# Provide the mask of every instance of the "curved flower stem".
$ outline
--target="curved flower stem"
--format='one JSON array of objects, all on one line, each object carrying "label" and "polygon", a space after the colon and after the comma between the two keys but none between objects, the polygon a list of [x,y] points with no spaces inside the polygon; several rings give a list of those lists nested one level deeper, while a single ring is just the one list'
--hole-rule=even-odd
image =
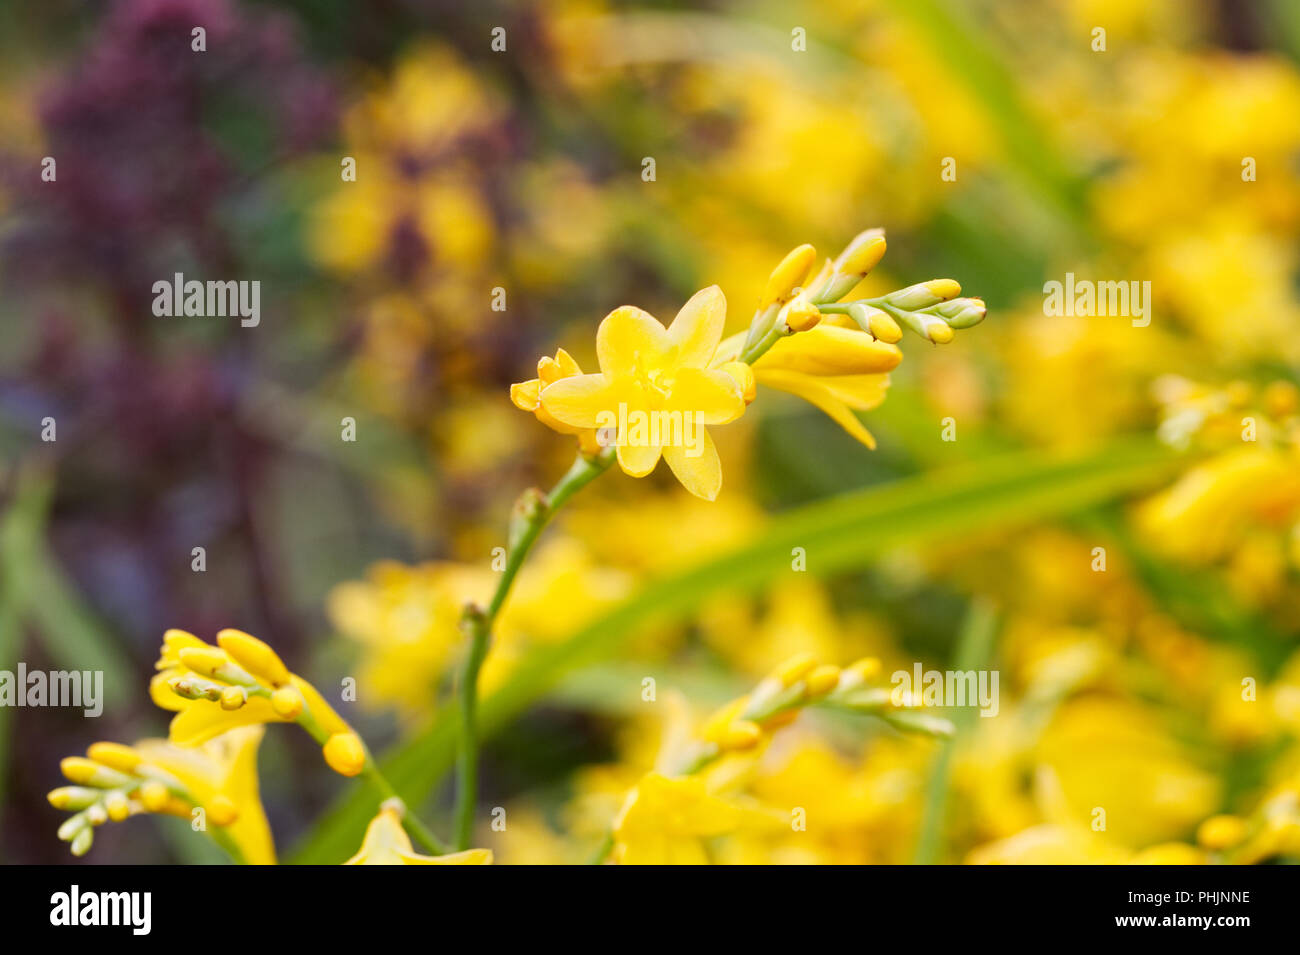
[{"label": "curved flower stem", "polygon": [[469,639],[469,648],[459,677],[458,692],[460,715],[457,766],[457,793],[454,813],[456,846],[460,851],[469,848],[472,836],[477,789],[478,758],[476,717],[479,672],[489,649],[492,627],[530,550],[551,518],[567,500],[610,467],[615,459],[615,448],[608,448],[593,456],[579,454],[571,468],[547,495],[531,488],[519,497],[511,520],[506,565],[493,595],[486,609],[468,605],[461,618],[461,629]]}]

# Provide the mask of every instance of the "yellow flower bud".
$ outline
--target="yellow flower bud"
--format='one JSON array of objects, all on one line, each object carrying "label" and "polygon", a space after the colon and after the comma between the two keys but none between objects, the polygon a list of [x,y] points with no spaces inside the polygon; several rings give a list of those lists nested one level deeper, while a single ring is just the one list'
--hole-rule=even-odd
[{"label": "yellow flower bud", "polygon": [[743,696],[724,705],[714,712],[705,722],[701,730],[701,736],[706,740],[721,745],[727,734],[729,727],[738,720],[749,704],[750,700],[749,696]]},{"label": "yellow flower bud", "polygon": [[133,781],[130,776],[86,758],[82,757],[65,757],[60,764],[61,771],[68,780],[76,784],[93,786],[101,788],[116,788],[130,785]]},{"label": "yellow flower bud", "polygon": [[817,325],[821,320],[822,316],[816,306],[806,300],[801,298],[790,304],[785,313],[785,321],[787,326],[795,332],[807,331]]},{"label": "yellow flower bud", "polygon": [[217,634],[218,645],[237,663],[258,679],[273,687],[278,687],[288,683],[291,675],[285,664],[270,646],[257,638],[237,629],[224,629]]},{"label": "yellow flower bud", "polygon": [[102,805],[98,804],[93,804],[85,810],[85,816],[92,826],[100,826],[107,822],[109,818],[108,813]]},{"label": "yellow flower bud", "polygon": [[805,678],[809,695],[816,697],[822,696],[830,692],[837,687],[840,677],[840,669],[832,665],[821,665],[812,670]]},{"label": "yellow flower bud", "polygon": [[940,321],[927,322],[926,328],[927,336],[933,343],[940,344],[946,344],[954,339],[955,333],[951,326],[944,322]]},{"label": "yellow flower bud", "polygon": [[296,688],[290,686],[277,689],[271,694],[271,706],[275,713],[285,719],[289,720],[296,719],[303,709],[303,698]]},{"label": "yellow flower bud", "polygon": [[211,677],[230,664],[231,659],[224,651],[215,647],[205,646],[201,647],[187,647],[180,650],[178,656],[181,663],[189,669],[201,675]]},{"label": "yellow flower bud", "polygon": [[350,777],[359,774],[365,766],[366,756],[362,742],[356,734],[351,732],[339,732],[329,737],[323,748],[324,759],[330,767],[342,775]]},{"label": "yellow flower bud", "polygon": [[235,686],[228,686],[222,690],[220,702],[222,709],[229,711],[236,710],[244,706],[247,700],[246,692],[243,687]]},{"label": "yellow flower bud", "polygon": [[756,395],[756,378],[752,368],[748,363],[737,361],[731,361],[722,365],[721,369],[735,379],[740,388],[746,404],[752,403]]},{"label": "yellow flower bud", "polygon": [[1245,839],[1247,832],[1247,823],[1238,816],[1224,814],[1211,817],[1202,822],[1197,831],[1197,842],[1205,848],[1212,850],[1221,850],[1231,848],[1239,844]]},{"label": "yellow flower bud", "polygon": [[762,737],[762,730],[757,723],[747,720],[740,720],[729,724],[721,740],[718,741],[720,747],[725,750],[738,751],[752,748],[758,744]]},{"label": "yellow flower bud", "polygon": [[857,276],[859,280],[867,275],[882,259],[887,249],[886,239],[881,231],[872,229],[861,233],[854,239],[840,256],[835,265],[835,271],[840,274]]},{"label": "yellow flower bud", "polygon": [[93,831],[89,828],[83,828],[73,839],[71,845],[71,851],[73,855],[79,857],[85,855],[89,850],[93,842]]},{"label": "yellow flower bud", "polygon": [[878,309],[871,309],[869,315],[869,331],[877,339],[890,344],[898,343],[903,338],[903,330],[893,318],[886,313]]},{"label": "yellow flower bud", "polygon": [[874,657],[867,657],[854,662],[843,670],[839,684],[840,689],[849,689],[867,682],[876,677],[881,672],[881,661]]},{"label": "yellow flower bud", "polygon": [[792,250],[773,271],[769,278],[760,301],[760,310],[774,304],[784,304],[792,295],[795,288],[799,287],[808,274],[816,260],[815,248],[807,243]]},{"label": "yellow flower bud", "polygon": [[238,810],[233,801],[227,796],[223,794],[216,794],[206,806],[207,819],[215,825],[220,826],[227,826],[235,822],[238,817]]},{"label": "yellow flower bud", "polygon": [[961,287],[956,281],[949,279],[939,279],[916,284],[891,293],[885,297],[885,301],[897,308],[908,310],[915,310],[930,307],[960,295]]},{"label": "yellow flower bud", "polygon": [[140,799],[146,810],[156,813],[161,812],[165,809],[170,799],[170,794],[167,788],[162,783],[155,780],[150,780],[141,786],[139,792]]},{"label": "yellow flower bud", "polygon": [[775,669],[770,675],[787,688],[802,678],[816,667],[816,660],[811,654],[801,653],[789,659]]},{"label": "yellow flower bud", "polygon": [[142,757],[130,747],[122,744],[111,742],[98,742],[91,745],[87,751],[87,756],[99,764],[124,772],[132,772],[141,761]]},{"label": "yellow flower bud", "polygon": [[85,808],[98,800],[102,796],[102,791],[92,788],[77,786],[64,786],[56,789],[47,794],[47,799],[55,809],[77,811]]},{"label": "yellow flower bud", "polygon": [[111,791],[104,797],[104,807],[109,818],[115,822],[121,822],[127,819],[130,813],[129,803],[125,795],[119,791]]}]

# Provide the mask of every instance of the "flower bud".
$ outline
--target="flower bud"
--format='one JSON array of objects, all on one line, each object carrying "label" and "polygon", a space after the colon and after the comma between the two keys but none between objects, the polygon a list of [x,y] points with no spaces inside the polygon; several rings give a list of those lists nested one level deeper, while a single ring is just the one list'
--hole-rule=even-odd
[{"label": "flower bud", "polygon": [[296,719],[303,709],[303,698],[296,688],[290,686],[277,689],[271,694],[271,706],[276,714],[287,720]]},{"label": "flower bud", "polygon": [[760,303],[759,308],[763,309],[773,304],[783,304],[788,301],[807,276],[816,260],[816,253],[813,246],[805,244],[792,250],[772,272],[765,287]]},{"label": "flower bud", "polygon": [[837,687],[840,677],[840,669],[832,665],[821,665],[812,670],[805,678],[809,695],[815,697],[823,696]]},{"label": "flower bud", "polygon": [[832,274],[818,294],[818,301],[833,302],[840,300],[862,281],[884,256],[887,246],[883,229],[869,229],[855,237],[834,264]]},{"label": "flower bud", "polygon": [[110,792],[105,796],[103,804],[109,818],[115,822],[121,822],[127,819],[130,813],[128,798],[120,791],[115,790]]},{"label": "flower bud", "polygon": [[217,634],[218,645],[238,664],[261,681],[273,687],[278,687],[288,683],[290,679],[290,671],[271,647],[263,641],[242,631],[234,629],[224,629]]},{"label": "flower bud", "polygon": [[210,801],[206,807],[207,817],[215,826],[228,826],[238,819],[238,809],[229,797],[223,794],[217,794]]},{"label": "flower bud", "polygon": [[223,710],[231,711],[236,710],[245,705],[247,698],[245,688],[237,686],[228,686],[221,691],[220,704]]},{"label": "flower bud", "polygon": [[940,316],[954,329],[964,329],[973,327],[983,321],[987,313],[986,305],[982,299],[961,297],[945,302],[933,308],[934,313]]},{"label": "flower bud", "polygon": [[79,857],[85,855],[91,847],[93,842],[93,831],[89,828],[83,828],[73,839],[71,845],[71,851],[73,855]]},{"label": "flower bud", "polygon": [[87,756],[98,763],[123,772],[132,772],[143,758],[130,747],[122,744],[110,742],[98,742],[91,745],[87,751]]},{"label": "flower bud", "polygon": [[820,312],[815,305],[803,298],[798,298],[785,309],[784,318],[786,326],[795,332],[807,331],[815,326],[820,322],[822,317]]},{"label": "flower bud", "polygon": [[61,771],[68,780],[76,784],[92,786],[100,788],[117,788],[131,785],[134,781],[130,776],[83,757],[65,757],[60,764]]},{"label": "flower bud", "polygon": [[146,810],[155,813],[162,812],[166,807],[170,799],[170,794],[166,786],[155,780],[150,780],[141,786],[139,792],[140,799]]},{"label": "flower bud", "polygon": [[330,736],[323,747],[323,753],[325,760],[330,767],[342,775],[350,777],[359,774],[365,766],[366,754],[360,738],[354,732],[340,732]]},{"label": "flower bud", "polygon": [[801,679],[817,665],[814,657],[810,654],[802,653],[788,659],[774,670],[771,676],[787,688]]},{"label": "flower bud", "polygon": [[883,300],[897,308],[912,311],[933,306],[954,298],[960,294],[961,288],[956,281],[949,279],[940,279],[916,284],[889,294]]},{"label": "flower bud", "polygon": [[718,744],[723,750],[738,751],[750,749],[759,743],[762,737],[762,730],[757,723],[747,720],[741,720],[730,723]]},{"label": "flower bud", "polygon": [[64,786],[56,789],[47,794],[47,798],[50,804],[56,809],[78,811],[84,809],[100,799],[103,794],[101,790],[87,787],[75,786]]}]

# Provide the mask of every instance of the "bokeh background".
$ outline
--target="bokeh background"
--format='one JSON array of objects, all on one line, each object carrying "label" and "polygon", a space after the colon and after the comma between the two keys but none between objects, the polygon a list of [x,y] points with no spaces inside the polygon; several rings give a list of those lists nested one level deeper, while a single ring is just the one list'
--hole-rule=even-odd
[{"label": "bokeh background", "polygon": [[[521,488],[555,481],[573,446],[510,405],[508,387],[560,344],[589,366],[598,319],[628,301],[667,320],[694,290],[717,282],[730,301],[729,331],[743,328],[772,265],[802,241],[831,256],[861,228],[885,226],[891,251],[869,282],[877,290],[948,275],[989,303],[989,320],[941,348],[911,339],[885,405],[864,417],[880,445],[869,452],[810,407],[768,392],[739,423],[717,431],[726,483],[717,503],[692,500],[667,474],[598,481],[549,532],[516,592],[488,667],[482,839],[502,862],[577,862],[591,853],[627,789],[651,763],[664,720],[639,694],[646,675],[702,714],[799,649],[840,664],[873,653],[894,668],[981,666],[1001,673],[999,717],[960,716],[953,744],[902,736],[882,725],[801,718],[738,786],[768,805],[808,807],[810,832],[723,837],[710,850],[724,862],[1130,861],[1153,849],[1198,861],[1197,826],[1220,812],[1241,815],[1255,834],[1244,862],[1300,857],[1300,675],[1297,222],[1300,217],[1300,8],[1285,2],[863,0],[859,2],[678,4],[176,0],[9,0],[0,16],[0,667],[103,669],[106,710],[0,709],[0,860],[7,862],[203,862],[222,856],[185,827],[145,818],[102,829],[84,861],[55,838],[58,760],[96,740],[163,735],[167,719],[145,692],[163,630],[255,632],[331,696],[352,676],[359,698],[339,708],[388,759],[393,781],[442,830],[449,814],[447,684],[462,647],[454,622],[460,599],[491,584],[490,557]],[[354,852],[375,798],[327,769],[305,733],[269,732],[261,753],[262,793],[283,860],[337,862]],[[174,274],[261,281],[261,322],[152,316],[152,283]],[[1085,279],[1151,281],[1152,322],[1045,316],[1042,284],[1070,271]],[[860,519],[802,574],[763,546],[771,526],[783,541],[820,500],[850,493]],[[991,635],[968,625],[974,605],[995,619]],[[357,182],[340,181],[341,157],[357,159]],[[194,25],[207,29],[207,52],[189,50]],[[578,633],[594,652],[555,653]],[[57,158],[57,182],[40,180],[42,157]],[[505,833],[486,826],[494,806],[507,809]],[[340,441],[341,418],[356,419],[357,441]]]}]

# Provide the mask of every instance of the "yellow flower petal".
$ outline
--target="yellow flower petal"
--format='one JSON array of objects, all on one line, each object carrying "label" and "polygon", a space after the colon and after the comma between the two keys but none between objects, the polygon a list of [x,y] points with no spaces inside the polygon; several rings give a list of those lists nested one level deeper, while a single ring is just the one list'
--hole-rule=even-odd
[{"label": "yellow flower petal", "polygon": [[670,397],[661,404],[666,410],[689,412],[699,424],[712,425],[725,424],[735,420],[743,414],[746,406],[740,386],[732,376],[721,370],[705,370],[694,368],[680,368],[672,380]]},{"label": "yellow flower petal", "polygon": [[617,459],[622,470],[627,474],[634,477],[643,477],[652,472],[657,464],[661,454],[661,448],[657,446],[646,447],[621,444],[617,446]]},{"label": "yellow flower petal", "polygon": [[766,369],[797,371],[815,375],[853,375],[886,372],[896,367],[903,357],[898,346],[875,340],[862,332],[822,323],[809,330],[779,340],[755,364],[756,372]]},{"label": "yellow flower petal", "polygon": [[597,331],[597,354],[601,372],[611,379],[634,375],[639,367],[652,367],[661,365],[672,344],[662,324],[647,312],[633,306],[623,306],[611,312],[601,323]]},{"label": "yellow flower petal", "polygon": [[759,374],[759,381],[795,395],[816,406],[830,417],[852,436],[868,448],[875,449],[876,445],[875,439],[854,415],[849,407],[822,378],[790,372],[764,371]]},{"label": "yellow flower petal", "polygon": [[703,368],[709,363],[720,340],[725,322],[726,304],[725,297],[719,287],[715,285],[696,292],[683,306],[667,330],[669,339],[678,346],[677,363],[681,366]]},{"label": "yellow flower petal", "polygon": [[604,413],[617,413],[620,401],[625,401],[629,389],[624,385],[613,382],[603,374],[590,374],[563,378],[543,388],[540,394],[541,405],[545,412],[564,424],[579,428],[594,428],[600,426],[597,419]]},{"label": "yellow flower petal", "polygon": [[663,448],[663,456],[674,474],[686,489],[698,497],[711,501],[716,500],[722,484],[722,473],[719,455],[708,431],[700,428],[701,445],[700,454],[692,456],[689,448],[671,446]]}]

